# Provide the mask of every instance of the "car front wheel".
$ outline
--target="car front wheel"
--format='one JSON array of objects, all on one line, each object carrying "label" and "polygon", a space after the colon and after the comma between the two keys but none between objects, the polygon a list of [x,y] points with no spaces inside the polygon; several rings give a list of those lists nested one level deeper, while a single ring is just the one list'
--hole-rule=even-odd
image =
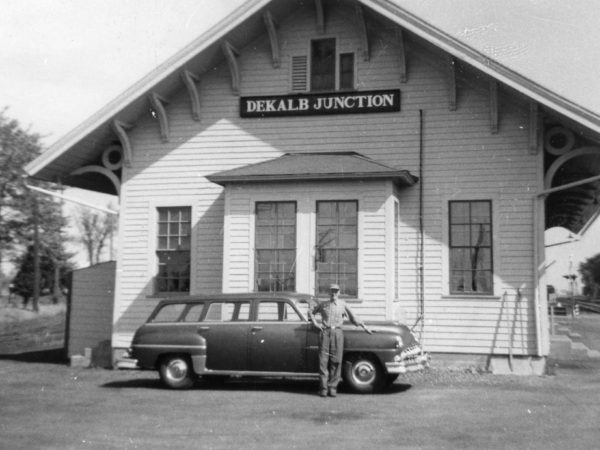
[{"label": "car front wheel", "polygon": [[174,389],[185,389],[189,388],[194,384],[193,373],[188,359],[183,356],[169,356],[164,358],[161,362],[159,371],[162,382],[168,387]]},{"label": "car front wheel", "polygon": [[343,371],[344,380],[353,391],[364,394],[377,392],[381,390],[385,383],[385,377],[382,369],[378,361],[372,355],[352,355],[344,362]]}]

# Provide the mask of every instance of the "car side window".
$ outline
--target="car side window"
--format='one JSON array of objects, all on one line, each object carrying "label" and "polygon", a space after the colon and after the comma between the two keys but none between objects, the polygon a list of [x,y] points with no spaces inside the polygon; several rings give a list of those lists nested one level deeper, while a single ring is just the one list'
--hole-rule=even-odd
[{"label": "car side window", "polygon": [[204,320],[212,322],[248,321],[250,317],[250,302],[212,302],[209,306]]},{"label": "car side window", "polygon": [[185,309],[186,305],[185,303],[179,303],[175,304],[167,304],[162,307],[155,315],[150,322],[157,323],[163,323],[176,322],[180,320],[181,316]]},{"label": "car side window", "polygon": [[258,321],[271,321],[294,322],[302,321],[302,319],[290,304],[284,302],[264,301],[259,303],[257,318]]},{"label": "car side window", "polygon": [[200,303],[201,304],[193,304],[190,306],[188,311],[183,320],[186,322],[199,322],[201,318],[204,307],[204,304]]}]

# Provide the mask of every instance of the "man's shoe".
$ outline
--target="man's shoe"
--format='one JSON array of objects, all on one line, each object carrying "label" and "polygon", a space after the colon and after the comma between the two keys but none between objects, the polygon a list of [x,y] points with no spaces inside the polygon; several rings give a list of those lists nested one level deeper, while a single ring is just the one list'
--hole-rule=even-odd
[{"label": "man's shoe", "polygon": [[333,390],[329,390],[329,396],[332,397],[336,397],[337,395],[337,394],[336,390],[332,389]]},{"label": "man's shoe", "polygon": [[322,389],[319,393],[319,396],[322,397],[327,397],[327,391],[323,390]]}]

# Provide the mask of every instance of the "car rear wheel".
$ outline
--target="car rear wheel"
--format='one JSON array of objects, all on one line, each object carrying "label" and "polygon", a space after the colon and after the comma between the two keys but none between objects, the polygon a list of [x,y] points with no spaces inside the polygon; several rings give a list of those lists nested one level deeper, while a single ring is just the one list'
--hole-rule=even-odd
[{"label": "car rear wheel", "polygon": [[343,374],[344,380],[353,392],[366,394],[380,391],[383,387],[385,383],[385,376],[379,363],[372,355],[352,355],[344,362],[343,369]]},{"label": "car rear wheel", "polygon": [[193,373],[188,358],[184,356],[175,355],[177,356],[166,356],[161,362],[159,371],[162,382],[168,387],[174,389],[185,389],[189,388],[194,384]]}]

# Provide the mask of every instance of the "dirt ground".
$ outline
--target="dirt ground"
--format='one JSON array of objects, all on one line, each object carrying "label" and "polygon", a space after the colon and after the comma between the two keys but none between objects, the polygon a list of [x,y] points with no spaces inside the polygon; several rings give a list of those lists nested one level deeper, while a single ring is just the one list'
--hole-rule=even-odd
[{"label": "dirt ground", "polygon": [[280,448],[509,448],[580,449],[597,448],[600,437],[600,363],[573,363],[555,366],[555,375],[540,377],[495,376],[488,374],[434,370],[401,378],[387,391],[378,395],[354,395],[342,392],[334,399],[317,397],[315,381],[289,380],[234,380],[219,384],[201,382],[189,391],[164,390],[154,372],[76,369],[60,364],[0,359],[0,445],[3,449],[70,448],[112,449],[183,448],[247,449]]}]

